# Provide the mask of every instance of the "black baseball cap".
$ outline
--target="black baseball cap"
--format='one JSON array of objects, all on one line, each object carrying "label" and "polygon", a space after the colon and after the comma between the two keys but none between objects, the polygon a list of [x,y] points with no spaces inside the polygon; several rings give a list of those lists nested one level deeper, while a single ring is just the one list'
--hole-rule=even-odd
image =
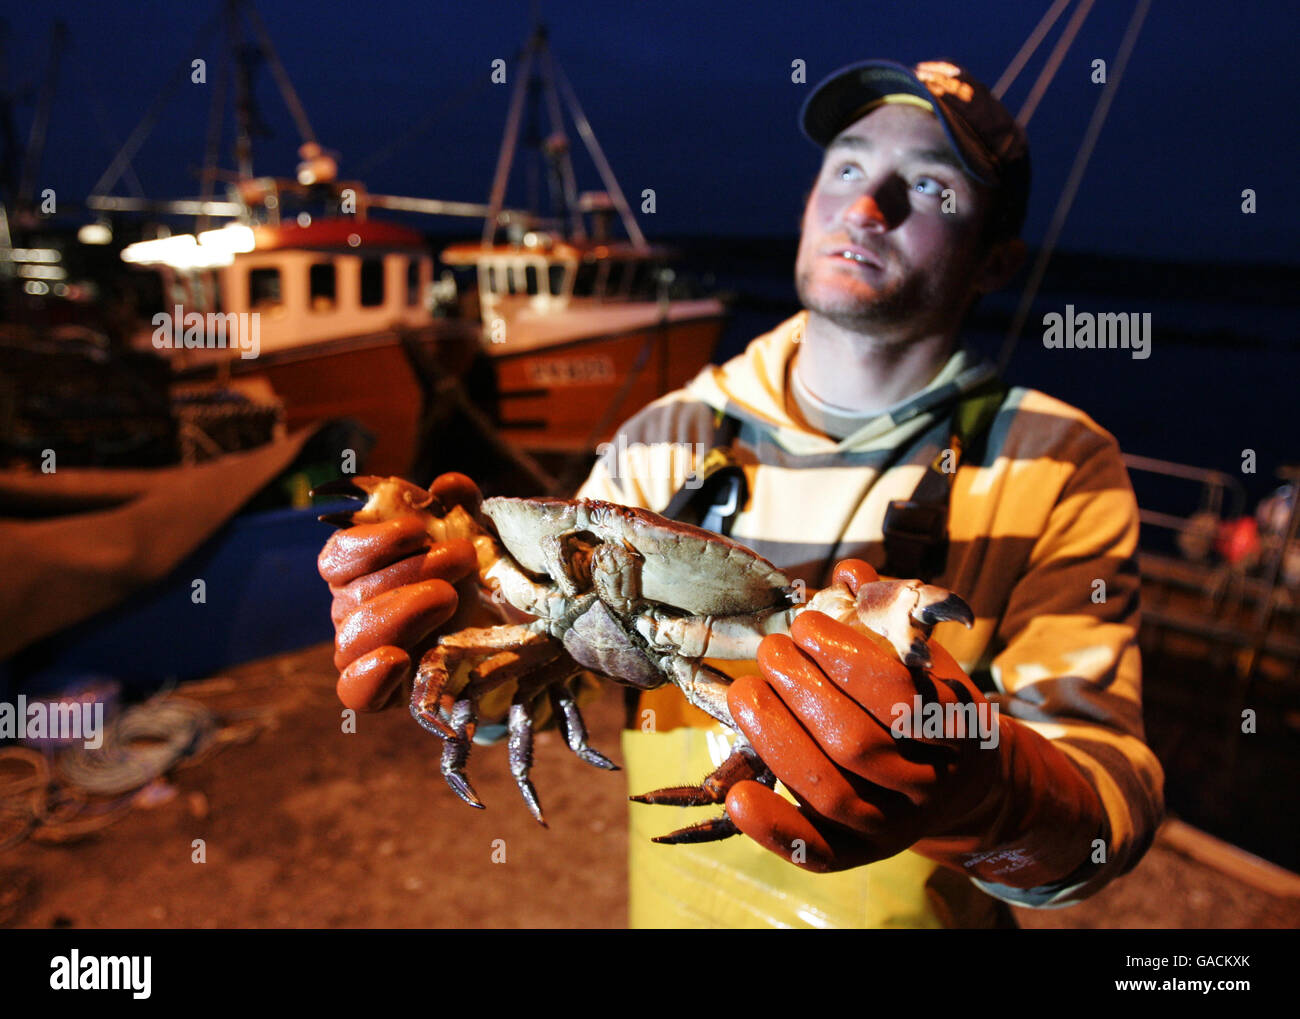
[{"label": "black baseball cap", "polygon": [[841,68],[819,83],[802,108],[800,119],[804,134],[824,149],[838,134],[886,97],[911,96],[923,100],[936,113],[952,146],[970,176],[998,193],[998,214],[1009,237],[1018,235],[1024,220],[1030,188],[1030,163],[1027,135],[1004,105],[965,69],[946,61],[926,61],[910,67],[891,61],[871,60]]}]

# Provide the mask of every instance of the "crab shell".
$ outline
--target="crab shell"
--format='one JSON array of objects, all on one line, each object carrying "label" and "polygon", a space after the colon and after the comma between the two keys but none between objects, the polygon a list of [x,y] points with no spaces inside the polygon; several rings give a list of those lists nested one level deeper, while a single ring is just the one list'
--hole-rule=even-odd
[{"label": "crab shell", "polygon": [[497,497],[485,500],[481,509],[494,523],[501,541],[521,567],[537,575],[547,575],[543,543],[570,533],[587,534],[601,542],[620,543],[640,554],[643,560],[640,570],[640,594],[643,599],[677,608],[693,615],[729,615],[756,612],[790,605],[790,580],[772,563],[736,542],[703,529],[671,521],[650,512],[596,500]]}]

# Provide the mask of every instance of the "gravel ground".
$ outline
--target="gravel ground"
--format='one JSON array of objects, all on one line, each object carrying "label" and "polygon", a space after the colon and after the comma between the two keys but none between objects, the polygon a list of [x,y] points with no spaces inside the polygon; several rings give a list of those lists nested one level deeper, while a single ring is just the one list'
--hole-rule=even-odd
[{"label": "gravel ground", "polygon": [[[551,828],[544,831],[526,815],[501,751],[478,750],[469,773],[489,810],[474,811],[457,802],[437,773],[437,740],[418,731],[402,708],[360,717],[356,734],[343,734],[327,645],[249,665],[180,691],[228,717],[236,712],[263,724],[254,739],[231,743],[172,774],[155,806],[136,809],[88,838],[57,844],[34,838],[0,856],[0,926],[30,928],[618,928],[626,926],[626,825],[624,780],[581,764],[551,732],[539,735],[534,776]],[[1160,839],[1136,870],[1087,902],[1065,910],[1017,911],[1023,927],[1232,928],[1300,926],[1300,898],[1276,898],[1187,857]],[[612,688],[587,713],[593,744],[617,760],[622,710],[618,692]],[[203,840],[204,862],[193,861],[198,839]]]}]

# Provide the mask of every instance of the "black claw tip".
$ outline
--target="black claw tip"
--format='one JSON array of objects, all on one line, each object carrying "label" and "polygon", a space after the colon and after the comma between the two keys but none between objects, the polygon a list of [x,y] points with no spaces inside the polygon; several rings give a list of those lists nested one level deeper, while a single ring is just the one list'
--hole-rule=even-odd
[{"label": "black claw tip", "polygon": [[651,842],[669,845],[699,843],[719,841],[741,833],[734,822],[727,816],[723,816],[680,829],[663,836],[653,837]]},{"label": "black claw tip", "polygon": [[923,639],[918,637],[912,644],[908,651],[903,657],[904,664],[910,668],[915,668],[927,670],[932,667],[932,658],[928,647]]},{"label": "black claw tip", "polygon": [[332,513],[318,516],[318,520],[328,523],[340,528],[346,528],[353,525],[353,518],[352,514],[344,513]]},{"label": "black claw tip", "polygon": [[945,621],[960,621],[966,628],[971,628],[975,621],[975,615],[969,605],[958,595],[950,593],[944,599],[920,607],[914,612],[919,622],[932,626]]},{"label": "black claw tip", "polygon": [[577,755],[586,763],[605,770],[620,770],[619,766],[615,764],[602,754],[591,748],[587,748]]},{"label": "black claw tip", "polygon": [[517,779],[518,787],[532,816],[544,828],[549,827],[544,819],[540,803],[533,785],[528,779]]},{"label": "black claw tip", "polygon": [[444,777],[452,791],[466,803],[471,806],[480,809],[485,809],[484,805],[479,799],[467,780],[461,775],[454,773],[445,773]]},{"label": "black claw tip", "polygon": [[319,485],[311,489],[309,493],[312,498],[326,496],[342,496],[362,500],[368,498],[367,494],[350,478],[342,477]]}]

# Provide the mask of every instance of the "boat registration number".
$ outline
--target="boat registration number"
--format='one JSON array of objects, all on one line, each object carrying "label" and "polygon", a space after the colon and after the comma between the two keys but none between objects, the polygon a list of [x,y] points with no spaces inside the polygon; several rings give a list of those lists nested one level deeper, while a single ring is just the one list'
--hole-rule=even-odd
[{"label": "boat registration number", "polygon": [[527,375],[530,384],[537,386],[554,386],[577,385],[605,382],[613,378],[614,372],[612,361],[608,357],[588,356],[580,358],[532,360],[527,365]]}]

